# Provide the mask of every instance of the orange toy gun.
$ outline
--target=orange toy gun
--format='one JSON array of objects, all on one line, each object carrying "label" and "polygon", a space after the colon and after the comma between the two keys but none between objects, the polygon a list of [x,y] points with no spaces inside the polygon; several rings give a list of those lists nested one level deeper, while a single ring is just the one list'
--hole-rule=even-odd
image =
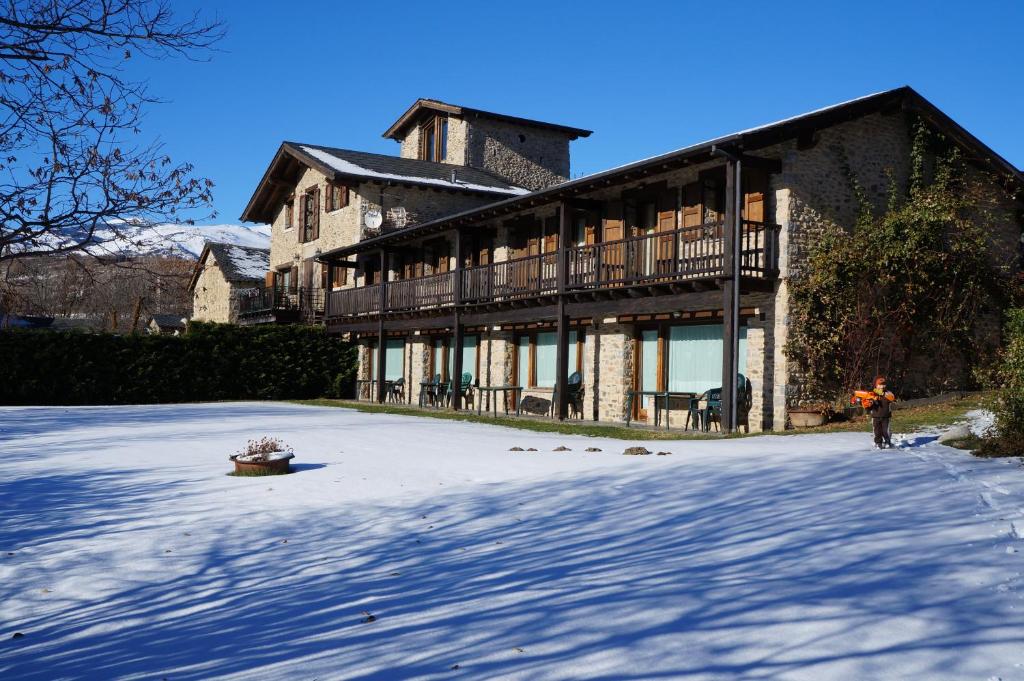
[{"label": "orange toy gun", "polygon": [[895,401],[895,396],[890,392],[886,392],[882,395],[879,395],[873,391],[863,390],[856,390],[850,400],[851,405],[859,405],[866,409],[870,409],[876,401],[884,398],[890,401]]}]

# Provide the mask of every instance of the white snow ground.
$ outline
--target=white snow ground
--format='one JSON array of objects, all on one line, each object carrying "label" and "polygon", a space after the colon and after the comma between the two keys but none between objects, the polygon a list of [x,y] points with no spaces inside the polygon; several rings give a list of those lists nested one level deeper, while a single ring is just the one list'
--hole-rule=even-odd
[{"label": "white snow ground", "polygon": [[[489,426],[270,403],[138,407],[0,408],[0,679],[17,679],[677,679],[1024,680],[1024,470],[1017,461],[976,459],[921,436],[907,438],[906,449],[874,453],[867,433],[653,443],[672,456],[622,457],[626,442],[525,432]],[[230,478],[228,456],[260,435],[278,436],[296,449],[296,474],[268,478]],[[539,452],[508,452],[511,446],[536,447]]]}]

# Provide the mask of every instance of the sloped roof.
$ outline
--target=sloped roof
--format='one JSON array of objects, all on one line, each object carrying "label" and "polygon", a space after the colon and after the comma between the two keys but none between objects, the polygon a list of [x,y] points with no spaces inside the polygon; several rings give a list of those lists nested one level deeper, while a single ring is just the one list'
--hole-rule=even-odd
[{"label": "sloped roof", "polygon": [[623,182],[661,171],[710,160],[716,149],[727,149],[737,153],[753,151],[880,111],[897,110],[914,111],[968,152],[967,159],[983,165],[1024,189],[1024,173],[958,124],[909,86],[898,88],[861,97],[789,118],[733,133],[579,178],[551,187],[397,230],[321,254],[320,259],[340,258],[413,237],[450,229],[456,224],[467,224],[502,214],[574,196],[616,182]]},{"label": "sloped roof", "polygon": [[399,184],[449,191],[465,192],[498,198],[526,194],[529,190],[512,184],[497,175],[477,168],[325,146],[285,141],[279,148],[242,215],[242,221],[273,222],[273,216],[270,211],[276,206],[281,192],[287,192],[294,179],[297,166],[302,165],[317,169],[333,181],[364,181]]},{"label": "sloped roof", "polygon": [[399,140],[404,136],[405,130],[418,120],[423,112],[436,112],[453,114],[464,118],[469,117],[478,117],[489,118],[531,127],[536,127],[559,131],[566,134],[572,140],[582,137],[587,137],[592,134],[590,130],[513,116],[450,104],[435,99],[420,98],[394,123],[383,133],[383,137]]},{"label": "sloped roof", "polygon": [[227,243],[213,242],[207,242],[197,262],[187,290],[192,293],[199,275],[205,267],[208,256],[212,253],[226,280],[235,283],[261,283],[270,267],[270,250],[266,249]]},{"label": "sloped roof", "polygon": [[155,314],[151,316],[151,321],[156,323],[158,327],[169,329],[184,329],[186,326],[186,320],[182,315],[168,314]]}]

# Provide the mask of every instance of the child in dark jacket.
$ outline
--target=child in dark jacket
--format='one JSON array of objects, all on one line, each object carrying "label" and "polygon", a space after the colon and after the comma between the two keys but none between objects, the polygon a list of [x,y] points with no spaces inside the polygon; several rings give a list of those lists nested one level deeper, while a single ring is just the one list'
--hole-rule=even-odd
[{"label": "child in dark jacket", "polygon": [[873,391],[876,396],[872,404],[867,410],[873,421],[874,447],[878,449],[888,448],[892,447],[890,427],[891,409],[891,403],[895,401],[895,396],[890,392],[886,390],[886,379],[882,375],[875,378]]}]

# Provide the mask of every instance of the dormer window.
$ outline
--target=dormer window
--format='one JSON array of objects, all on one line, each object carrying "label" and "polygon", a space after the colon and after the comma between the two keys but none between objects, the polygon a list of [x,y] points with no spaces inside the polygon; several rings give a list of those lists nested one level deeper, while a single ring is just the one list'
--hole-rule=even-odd
[{"label": "dormer window", "polygon": [[420,160],[443,162],[447,157],[448,116],[434,116],[420,126]]}]

